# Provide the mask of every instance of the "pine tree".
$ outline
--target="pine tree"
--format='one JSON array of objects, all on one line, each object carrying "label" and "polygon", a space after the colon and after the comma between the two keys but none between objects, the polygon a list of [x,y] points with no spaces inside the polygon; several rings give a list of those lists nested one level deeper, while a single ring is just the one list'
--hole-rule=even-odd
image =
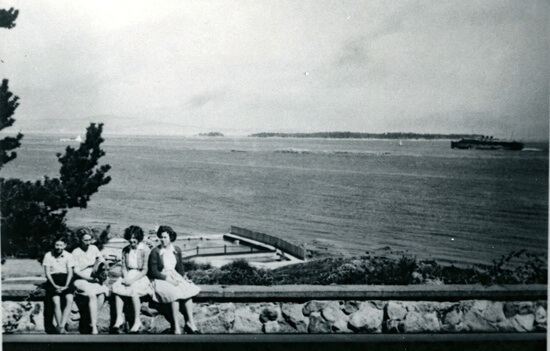
[{"label": "pine tree", "polygon": [[[58,234],[70,232],[65,223],[65,216],[69,208],[86,208],[92,194],[98,191],[100,186],[108,184],[112,178],[106,175],[110,168],[109,164],[99,166],[99,159],[106,154],[100,147],[104,140],[101,136],[103,125],[91,123],[87,130],[86,137],[77,150],[68,146],[63,155],[56,154],[61,165],[59,178],[44,177],[43,181],[38,180],[34,182],[0,178],[0,197],[2,257],[23,255],[38,259],[51,247],[52,239]],[[12,126],[15,121],[12,116],[19,105],[19,98],[8,90],[8,80],[4,79],[0,88],[0,130]],[[0,168],[18,155],[13,150],[19,147],[23,135],[19,132],[16,137],[6,137],[0,141]],[[8,10],[0,9],[0,27],[9,29],[14,27],[19,11],[12,9]]]}]

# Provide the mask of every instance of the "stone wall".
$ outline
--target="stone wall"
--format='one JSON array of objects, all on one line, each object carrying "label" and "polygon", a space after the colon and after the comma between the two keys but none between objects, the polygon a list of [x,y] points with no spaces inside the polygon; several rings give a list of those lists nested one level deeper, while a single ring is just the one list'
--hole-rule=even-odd
[{"label": "stone wall", "polygon": [[[545,332],[547,327],[546,317],[547,311],[547,301],[542,299],[531,301],[502,301],[480,300],[440,301],[358,300],[312,300],[304,302],[200,302],[195,304],[195,317],[198,327],[205,333],[416,333],[520,332]],[[4,301],[2,303],[2,320],[4,333],[44,333],[43,301]],[[142,308],[143,333],[155,334],[165,332],[169,327],[166,318],[144,301]],[[100,333],[108,333],[112,310],[107,302],[101,311],[99,319]],[[74,303],[69,325],[69,332],[77,333],[80,315]]]}]

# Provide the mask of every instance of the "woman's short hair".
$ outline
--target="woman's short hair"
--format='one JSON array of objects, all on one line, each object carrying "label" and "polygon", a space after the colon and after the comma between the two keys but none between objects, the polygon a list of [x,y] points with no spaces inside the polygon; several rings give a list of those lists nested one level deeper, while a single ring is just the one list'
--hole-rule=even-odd
[{"label": "woman's short hair", "polygon": [[171,227],[163,225],[161,227],[160,225],[157,231],[157,235],[160,239],[162,233],[164,232],[168,233],[170,238],[171,242],[173,242],[176,240],[177,234]]},{"label": "woman's short hair", "polygon": [[133,235],[137,240],[139,242],[143,241],[144,236],[144,232],[142,228],[141,227],[132,225],[124,230],[124,239],[128,240],[129,242]]},{"label": "woman's short hair", "polygon": [[81,239],[86,235],[90,235],[93,239],[93,234],[92,230],[86,227],[82,227],[78,229],[76,233],[79,240],[83,240]]},{"label": "woman's short hair", "polygon": [[57,234],[59,235],[56,235],[54,240],[54,244],[59,241],[64,242],[66,244],[68,244],[68,239],[66,235],[62,234]]}]

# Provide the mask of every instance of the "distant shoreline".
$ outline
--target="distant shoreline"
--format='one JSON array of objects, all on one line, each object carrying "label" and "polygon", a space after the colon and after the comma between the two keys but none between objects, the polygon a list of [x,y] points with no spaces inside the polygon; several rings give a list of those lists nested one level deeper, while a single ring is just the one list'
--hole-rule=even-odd
[{"label": "distant shoreline", "polygon": [[412,140],[418,139],[425,140],[445,140],[467,138],[474,138],[481,137],[481,134],[441,134],[419,133],[403,133],[399,132],[391,133],[368,133],[346,132],[329,132],[307,133],[267,133],[256,133],[249,135],[249,137],[268,138],[276,137],[281,138],[314,138],[337,139],[369,139]]}]

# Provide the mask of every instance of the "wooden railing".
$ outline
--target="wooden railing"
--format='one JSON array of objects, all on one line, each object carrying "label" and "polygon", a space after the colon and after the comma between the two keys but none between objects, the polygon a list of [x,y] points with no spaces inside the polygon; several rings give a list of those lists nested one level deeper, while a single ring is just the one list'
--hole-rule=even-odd
[{"label": "wooden railing", "polygon": [[303,260],[307,259],[306,258],[306,249],[302,247],[292,244],[282,239],[269,235],[262,233],[252,231],[247,229],[231,226],[230,233],[270,245]]},{"label": "wooden railing", "polygon": [[206,247],[202,247],[198,246],[194,248],[182,250],[182,256],[185,257],[208,256],[219,256],[223,255],[244,254],[256,253],[267,252],[273,252],[276,250],[270,250],[266,248],[254,247],[234,246],[222,245],[224,246]]}]

